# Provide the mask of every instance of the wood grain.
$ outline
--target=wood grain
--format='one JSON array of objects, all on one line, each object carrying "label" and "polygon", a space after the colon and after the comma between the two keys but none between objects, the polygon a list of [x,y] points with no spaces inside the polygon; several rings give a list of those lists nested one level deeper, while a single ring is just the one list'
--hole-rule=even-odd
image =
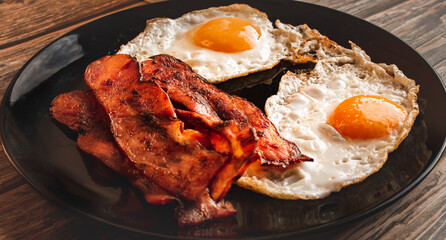
[{"label": "wood grain", "polygon": [[[83,12],[81,11],[86,7],[81,3],[84,1],[69,1],[67,2],[77,3],[77,10],[82,12],[77,18],[71,20],[71,24],[66,24],[63,19],[59,18],[50,24],[51,28],[34,19],[38,18],[39,14],[32,15],[33,21],[38,22],[37,28],[43,27],[40,31],[34,33],[34,35],[20,33],[11,39],[8,38],[8,32],[14,29],[21,29],[29,20],[24,20],[9,26],[12,29],[6,30],[8,26],[4,24],[0,24],[0,44],[3,43],[0,47],[0,77],[0,94],[3,95],[9,83],[17,73],[20,68],[34,55],[40,50],[54,40],[66,33],[86,23],[112,13],[134,7],[146,4],[141,1],[130,0],[132,1],[120,1],[120,4],[106,4],[101,5],[101,1],[95,2],[96,6],[100,6],[103,8],[108,7],[106,12],[99,14],[91,11]],[[56,12],[59,7],[59,1],[52,1],[53,8],[49,7],[46,11]],[[8,5],[0,4],[0,12],[9,12]],[[7,16],[1,15],[0,22],[6,22]],[[16,12],[12,11],[11,15],[20,15],[20,12]],[[50,16],[46,21],[52,21]],[[17,3],[14,3],[12,7],[15,8]],[[45,2],[45,6],[47,1],[36,1],[39,2]],[[36,3],[32,3],[38,5],[44,3]],[[64,3],[63,8],[67,7]],[[32,8],[30,5],[26,8]]]},{"label": "wood grain", "polygon": [[18,44],[29,40],[76,24],[114,11],[119,9],[142,2],[137,0],[130,0],[120,1],[116,0],[74,1],[63,1],[50,0],[46,1],[17,1],[0,5],[0,12],[8,12],[8,14],[3,14],[0,19],[3,23],[0,31],[2,34],[0,38],[0,48],[4,48]]},{"label": "wood grain", "polygon": [[[105,1],[67,0],[63,1],[47,0],[2,0],[0,6],[0,94],[3,95],[10,81],[27,60],[52,41],[73,29],[88,22],[108,14],[128,8],[145,4],[142,0]],[[0,150],[0,232],[0,239],[143,239],[142,236],[118,230],[85,218],[48,200],[32,188],[14,169],[3,150]],[[440,161],[426,179],[407,195],[389,207],[375,214],[353,224],[341,227],[329,236],[325,236],[326,239],[446,239],[446,157],[443,155]],[[442,0],[374,0],[342,0],[338,1],[324,0],[308,0],[308,2],[333,8],[367,20],[391,32],[417,50],[436,70],[444,82],[446,77],[446,2]],[[145,2],[158,2],[149,0]]]},{"label": "wood grain", "polygon": [[446,1],[431,0],[395,1],[384,0],[372,1],[340,1],[336,3],[332,3],[328,0],[318,1],[307,1],[309,2],[333,8],[357,16],[373,23],[392,33],[408,44],[424,56],[429,63],[433,66],[442,78],[444,83],[446,74],[445,69],[446,60],[441,50],[446,48]]}]

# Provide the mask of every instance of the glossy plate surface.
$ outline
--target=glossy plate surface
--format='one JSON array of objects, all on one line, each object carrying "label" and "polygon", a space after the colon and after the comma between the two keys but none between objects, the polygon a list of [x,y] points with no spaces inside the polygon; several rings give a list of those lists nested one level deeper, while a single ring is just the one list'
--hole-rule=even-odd
[{"label": "glossy plate surface", "polygon": [[[122,178],[116,175],[93,158],[79,151],[75,145],[77,134],[52,120],[48,111],[53,98],[61,93],[86,87],[83,81],[83,72],[89,63],[105,55],[115,53],[119,46],[130,40],[143,30],[147,19],[158,17],[176,18],[189,11],[233,3],[233,1],[204,1],[164,2],[136,8],[108,16],[85,25],[67,34],[49,45],[30,60],[13,80],[4,97],[1,112],[1,131],[4,147],[14,166],[42,194],[81,213],[111,225],[154,236],[175,237],[263,238],[293,236],[322,231],[344,224],[377,211],[390,204],[409,191],[426,176],[438,160],[443,150],[446,131],[445,118],[446,94],[440,79],[428,63],[415,51],[393,35],[369,23],[346,14],[320,6],[286,0],[276,1],[257,0],[253,1],[243,1],[260,10],[266,12],[272,21],[279,19],[285,23],[296,25],[305,23],[342,45],[347,46],[350,39],[370,54],[373,61],[396,64],[409,77],[415,79],[420,86],[419,101],[421,112],[410,134],[395,152],[391,153],[388,161],[381,170],[361,183],[348,187],[321,200],[303,201],[287,201],[270,198],[233,186],[226,198],[239,210],[236,216],[192,227],[178,228],[172,213],[174,206],[154,206],[145,204],[141,196]],[[251,88],[235,89],[233,82],[219,85],[225,90],[245,97],[262,108],[266,99],[277,90],[277,76],[271,85],[260,84]],[[253,76],[259,79],[268,78],[269,73],[261,73]]]}]

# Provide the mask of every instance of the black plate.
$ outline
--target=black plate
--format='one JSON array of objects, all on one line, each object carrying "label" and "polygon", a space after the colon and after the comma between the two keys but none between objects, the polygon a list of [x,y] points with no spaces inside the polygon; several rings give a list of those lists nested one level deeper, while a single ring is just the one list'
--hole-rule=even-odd
[{"label": "black plate", "polygon": [[[411,133],[380,171],[359,184],[348,187],[321,200],[305,201],[288,201],[269,198],[234,186],[226,197],[237,209],[239,213],[235,217],[219,220],[193,227],[178,228],[172,215],[173,206],[152,206],[144,203],[141,197],[121,178],[108,170],[94,159],[78,150],[75,143],[76,135],[50,118],[48,111],[52,99],[60,93],[85,87],[82,78],[85,67],[94,60],[107,54],[112,54],[124,43],[130,40],[143,30],[147,19],[157,17],[177,17],[192,10],[229,4],[233,1],[204,1],[162,2],[132,9],[102,18],[72,31],[49,45],[30,60],[13,80],[4,97],[1,112],[1,130],[4,147],[14,167],[42,194],[90,217],[118,227],[154,236],[181,237],[279,237],[325,231],[377,211],[393,202],[409,191],[427,175],[437,162],[443,150],[446,131],[445,118],[446,93],[441,81],[429,64],[415,51],[393,35],[369,23],[344,13],[319,6],[286,0],[278,1],[255,0],[245,2],[267,13],[271,20],[280,19],[285,23],[296,25],[306,23],[344,46],[348,46],[348,40],[355,42],[367,52],[375,62],[395,63],[421,86],[419,97],[422,112],[418,117]],[[236,92],[261,106],[269,95],[276,90],[277,84],[242,89]],[[231,92],[231,83],[220,86]],[[268,73],[260,73],[255,76],[260,79]]]}]

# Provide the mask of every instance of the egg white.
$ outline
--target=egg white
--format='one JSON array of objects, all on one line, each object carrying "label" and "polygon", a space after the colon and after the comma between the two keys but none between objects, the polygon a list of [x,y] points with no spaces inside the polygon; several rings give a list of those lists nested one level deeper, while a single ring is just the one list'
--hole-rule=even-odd
[{"label": "egg white", "polygon": [[[342,47],[320,35],[320,38],[301,42],[308,49],[304,54],[315,51],[314,59],[317,63],[310,74],[296,74],[289,72],[282,77],[278,93],[267,100],[265,109],[269,119],[274,123],[282,137],[295,143],[304,154],[314,158],[314,162],[304,162],[285,170],[265,167],[257,168],[250,167],[238,182],[240,186],[278,198],[291,199],[316,199],[326,197],[331,193],[338,191],[343,187],[359,182],[380,169],[387,159],[388,153],[396,149],[409,132],[418,113],[417,97],[418,87],[413,80],[408,78],[394,65],[377,64],[372,62],[365,52],[353,44],[351,50]],[[378,139],[364,140],[354,140],[345,138],[327,123],[331,114],[339,103],[346,99],[357,95],[373,95],[385,97],[397,103],[406,110],[407,116],[397,129],[389,135]],[[295,50],[302,52],[303,46]]]},{"label": "egg white", "polygon": [[[194,71],[201,75],[212,83],[218,83],[233,78],[243,76],[255,72],[271,68],[277,64],[283,59],[287,59],[291,58],[291,53],[286,45],[286,40],[282,34],[283,32],[273,27],[266,14],[245,4],[235,4],[227,6],[216,7],[190,12],[176,19],[162,18],[157,18],[148,21],[145,30],[134,39],[121,47],[118,53],[129,54],[135,57],[140,61],[146,60],[150,57],[157,54],[169,54],[185,62],[192,67]],[[195,45],[189,33],[194,28],[211,20],[224,17],[229,17],[243,19],[248,21],[261,30],[261,36],[253,49],[235,53],[228,53],[215,51]]]}]

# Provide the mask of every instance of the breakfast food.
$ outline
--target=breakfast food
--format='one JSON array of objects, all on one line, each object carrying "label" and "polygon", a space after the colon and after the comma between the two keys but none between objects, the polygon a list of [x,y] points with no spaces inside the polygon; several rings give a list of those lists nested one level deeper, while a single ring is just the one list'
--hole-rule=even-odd
[{"label": "breakfast food", "polygon": [[[388,153],[396,149],[409,132],[418,113],[417,96],[418,86],[393,65],[373,63],[368,55],[352,42],[352,49],[345,48],[305,25],[294,26],[275,21],[275,28],[265,14],[244,4],[233,5],[190,12],[177,19],[159,18],[149,20],[144,31],[128,43],[122,46],[116,55],[104,57],[90,64],[85,73],[85,81],[91,89],[66,93],[55,98],[50,112],[54,118],[79,133],[77,142],[80,149],[94,156],[115,171],[128,179],[144,196],[146,201],[152,204],[180,203],[175,211],[179,225],[199,224],[204,221],[234,214],[235,208],[223,199],[235,181],[239,186],[277,198],[288,199],[320,199],[348,185],[359,182],[380,169],[387,159]],[[266,115],[247,99],[228,94],[210,83],[217,83],[274,67],[282,60],[304,66],[304,71],[288,72],[282,77],[277,94],[269,97],[265,105]]]},{"label": "breakfast food", "polygon": [[168,54],[180,59],[192,67],[192,69],[212,83],[216,83],[271,68],[282,60],[291,58],[291,54],[288,50],[282,31],[273,27],[266,14],[247,5],[241,4],[235,4],[227,6],[211,8],[190,12],[176,19],[156,18],[148,21],[145,30],[134,39],[121,47],[118,53],[129,54],[135,57],[140,61],[146,60],[153,55],[162,54]]},{"label": "breakfast food", "polygon": [[[78,147],[83,151],[95,157],[117,173],[127,178],[130,183],[143,194],[146,201],[152,204],[166,204],[176,201],[180,201],[177,197],[161,188],[149,179],[144,173],[136,167],[120,149],[116,143],[110,130],[110,121],[101,105],[97,101],[91,90],[79,90],[59,95],[52,103],[51,112],[53,118],[75,131],[79,133],[77,141]],[[210,219],[224,217],[237,213],[231,203],[223,201],[216,202],[211,199],[208,193],[204,193],[200,198],[195,201],[186,201],[182,200],[176,209],[175,214],[178,219],[179,225],[186,225],[197,224]]]},{"label": "breakfast food", "polygon": [[[105,56],[89,65],[85,73],[85,80],[87,84],[93,91],[99,103],[103,106],[111,121],[111,130],[117,143],[135,165],[145,173],[156,184],[185,199],[190,200],[196,199],[204,192],[212,178],[228,159],[214,150],[206,148],[202,139],[206,137],[199,132],[192,129],[184,129],[184,123],[176,117],[175,110],[167,94],[156,84],[152,82],[139,83],[140,71],[138,63],[127,55]],[[225,179],[224,186],[231,179]],[[253,139],[255,136],[247,136]],[[246,158],[241,160],[246,162]]]},{"label": "breakfast food", "polygon": [[265,107],[267,115],[277,128],[282,137],[295,143],[307,155],[313,158],[314,162],[304,162],[292,167],[281,169],[266,168],[254,165],[249,168],[237,183],[242,186],[274,197],[288,199],[315,199],[322,198],[348,185],[359,182],[380,169],[387,159],[388,153],[396,149],[409,132],[418,113],[417,97],[418,87],[413,80],[407,78],[395,65],[374,64],[362,49],[352,43],[352,50],[341,46],[305,26],[293,27],[287,26],[290,30],[300,32],[311,37],[297,50],[301,52],[307,47],[307,55],[296,53],[299,59],[308,59],[317,63],[309,74],[296,74],[289,72],[282,77],[277,94],[268,98]]},{"label": "breakfast food", "polygon": [[[55,119],[79,132],[78,144],[81,149],[99,159],[108,166],[129,179],[132,184],[143,192],[148,203],[163,204],[176,200],[182,203],[176,211],[180,225],[196,224],[209,219],[226,216],[235,213],[232,205],[221,201],[233,182],[241,175],[250,163],[257,160],[266,165],[277,165],[284,166],[311,159],[301,154],[294,144],[281,138],[274,127],[258,108],[244,99],[230,95],[207,83],[186,64],[168,55],[158,55],[140,63],[128,55],[119,54],[104,57],[90,64],[85,73],[85,81],[92,91],[72,92],[61,95],[53,101],[51,112]],[[237,109],[237,106],[245,106],[245,110]],[[276,150],[276,145],[281,145],[282,149]]]}]

